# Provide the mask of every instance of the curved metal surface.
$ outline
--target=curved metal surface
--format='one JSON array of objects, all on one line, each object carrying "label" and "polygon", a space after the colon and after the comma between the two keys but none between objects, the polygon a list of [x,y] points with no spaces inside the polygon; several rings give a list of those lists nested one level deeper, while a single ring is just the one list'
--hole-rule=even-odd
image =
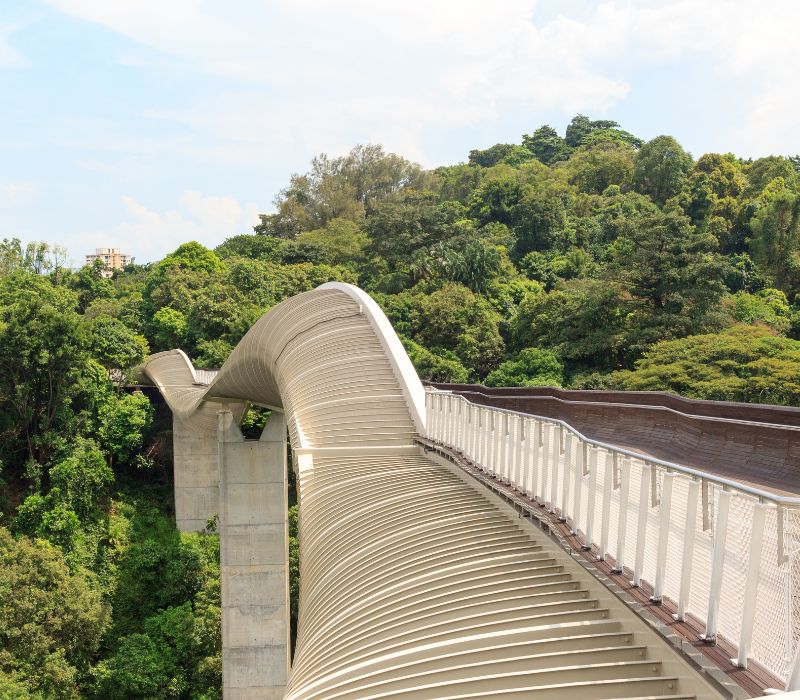
[{"label": "curved metal surface", "polygon": [[341,283],[332,283],[291,298],[272,308],[248,331],[208,387],[195,385],[194,369],[180,349],[154,355],[140,369],[161,390],[175,417],[193,416],[203,402],[225,403],[248,402],[270,407],[280,407],[286,412],[293,448],[335,447],[359,444],[408,444],[413,436],[424,429],[424,389],[388,320],[373,300],[357,287]]},{"label": "curved metal surface", "polygon": [[[335,282],[284,301],[265,314],[244,337],[209,386],[198,386],[188,358],[178,351],[156,354],[141,369],[162,391],[178,422],[201,418],[202,430],[215,437],[216,425],[206,425],[219,408],[243,407],[247,402],[284,409],[297,463],[300,501],[301,589],[297,646],[285,696],[292,699],[443,698],[527,698],[720,697],[717,689],[616,597],[547,536],[444,461],[424,454],[413,441],[425,426],[424,389],[384,314],[361,290]],[[241,689],[225,688],[226,697],[267,697]]]}]

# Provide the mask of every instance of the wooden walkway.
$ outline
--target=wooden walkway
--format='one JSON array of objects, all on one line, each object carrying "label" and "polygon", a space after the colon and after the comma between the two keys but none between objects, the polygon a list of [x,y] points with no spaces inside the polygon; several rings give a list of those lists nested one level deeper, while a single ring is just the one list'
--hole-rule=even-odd
[{"label": "wooden walkway", "polygon": [[557,419],[565,421],[588,438],[620,447],[648,456],[694,468],[785,496],[800,496],[800,408],[739,404],[726,402],[694,401],[652,392],[610,392],[570,391],[548,388],[490,388],[477,385],[436,384],[432,386],[460,394],[473,403]]}]

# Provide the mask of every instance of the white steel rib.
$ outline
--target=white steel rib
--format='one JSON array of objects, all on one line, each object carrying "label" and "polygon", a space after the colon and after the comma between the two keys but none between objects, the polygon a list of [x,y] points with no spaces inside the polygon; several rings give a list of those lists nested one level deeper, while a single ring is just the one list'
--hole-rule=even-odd
[{"label": "white steel rib", "polygon": [[[350,285],[331,283],[278,304],[254,324],[209,386],[201,386],[189,360],[178,350],[153,356],[142,372],[160,389],[178,421],[192,421],[216,437],[218,409],[226,407],[238,416],[247,402],[284,410],[295,456],[300,502],[301,587],[297,644],[284,698],[314,700],[473,698],[724,698],[720,689],[557,544],[478,483],[441,458],[425,454],[414,440],[425,433],[425,394],[413,367],[384,314],[365,293]],[[275,697],[255,691],[225,686],[225,697]],[[185,465],[181,483],[190,490],[191,465]]]}]

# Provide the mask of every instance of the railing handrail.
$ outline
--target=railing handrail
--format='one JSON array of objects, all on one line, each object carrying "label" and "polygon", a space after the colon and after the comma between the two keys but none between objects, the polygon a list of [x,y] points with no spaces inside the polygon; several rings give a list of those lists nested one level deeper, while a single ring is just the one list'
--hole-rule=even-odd
[{"label": "railing handrail", "polygon": [[[610,401],[576,400],[553,395],[531,396],[523,396],[523,399],[552,401],[573,406],[610,406],[618,408],[643,409],[649,411],[664,411],[680,417],[703,421],[715,422],[800,432],[800,425],[766,422],[690,413],[668,406],[661,405]],[[519,398],[514,395],[496,394],[486,393],[482,391],[459,391],[426,386],[426,390],[444,393],[449,393],[467,398],[467,394],[472,395],[477,395],[488,398],[513,399]],[[510,409],[503,409],[527,415],[536,415]],[[486,406],[493,408],[500,408],[495,406]]]},{"label": "railing handrail", "polygon": [[652,464],[660,466],[667,470],[684,474],[695,479],[700,479],[719,485],[725,489],[747,494],[758,499],[760,503],[769,502],[777,506],[800,508],[800,497],[781,496],[759,488],[701,470],[647,455],[642,453],[585,436],[578,430],[564,420],[530,413],[472,402],[460,393],[452,391],[426,387],[426,392],[452,395],[467,403],[477,407],[509,414],[525,416],[552,424],[561,426],[574,434],[582,441],[593,446],[614,452]]},{"label": "railing handrail", "polygon": [[[783,678],[798,678],[786,684],[787,690],[800,690],[800,651],[795,662],[790,660],[796,649],[794,639],[800,627],[800,605],[796,604],[792,575],[796,562],[796,547],[800,497],[783,496],[732,479],[588,437],[564,419],[478,403],[453,390],[428,387],[426,399],[426,436],[436,444],[455,449],[483,472],[518,491],[565,523],[583,550],[594,550],[617,573],[632,571],[631,585],[638,588],[645,580],[654,587],[651,599],[660,603],[665,596],[676,603],[676,620],[685,621],[687,613],[705,617],[704,641],[716,642],[718,631],[738,646],[734,665],[746,669],[750,655]],[[768,602],[771,620],[756,621],[757,596]],[[684,533],[680,565],[669,542],[672,529],[674,536]],[[694,568],[705,574],[696,585],[691,584]],[[727,544],[729,531],[738,533],[739,540]],[[680,503],[673,505],[673,489],[678,489]],[[729,529],[729,510],[736,511]],[[632,531],[628,524],[630,517],[636,518]],[[776,636],[775,624],[786,634]]]}]

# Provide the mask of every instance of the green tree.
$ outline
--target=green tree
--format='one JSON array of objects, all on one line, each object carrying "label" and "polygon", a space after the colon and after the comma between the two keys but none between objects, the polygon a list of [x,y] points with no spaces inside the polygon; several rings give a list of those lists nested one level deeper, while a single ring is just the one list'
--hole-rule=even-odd
[{"label": "green tree", "polygon": [[658,204],[662,205],[670,198],[679,193],[692,167],[692,156],[684,150],[672,136],[659,136],[644,144],[636,155],[633,177],[634,188],[639,192],[648,195]]},{"label": "green tree", "polygon": [[85,364],[87,339],[84,326],[75,310],[76,296],[62,287],[54,287],[46,280],[36,275],[16,273],[0,281],[0,367],[0,419],[5,421],[6,440],[12,441],[4,446],[15,453],[19,448],[15,440],[21,439],[28,458],[42,463],[49,457],[60,430],[66,427],[72,415],[68,404],[76,389],[76,381]]},{"label": "green tree", "polygon": [[227,239],[213,251],[222,259],[240,257],[277,262],[282,262],[286,244],[284,240],[264,235],[250,234],[242,234]]},{"label": "green tree", "polygon": [[216,254],[199,243],[193,241],[181,245],[157,264],[155,268],[156,273],[163,273],[167,270],[174,268],[210,273],[223,269],[224,265],[220,258]]},{"label": "green tree", "polygon": [[99,649],[102,636],[108,625],[108,610],[92,576],[83,572],[72,572],[57,548],[43,541],[33,541],[25,537],[15,538],[4,528],[0,527],[0,671],[15,678],[26,686],[32,694],[39,693],[48,698],[73,698],[78,696],[79,688],[88,675],[90,663]]},{"label": "green tree", "polygon": [[557,161],[566,160],[569,156],[571,149],[552,127],[548,125],[544,125],[536,129],[532,135],[523,135],[522,143],[523,147],[530,151],[540,162],[549,165]]},{"label": "green tree", "polygon": [[387,154],[379,145],[358,145],[343,157],[332,159],[323,153],[312,160],[311,169],[305,174],[292,176],[289,186],[279,193],[274,202],[277,212],[270,215],[260,215],[261,223],[254,228],[257,233],[291,239],[303,232],[322,228],[331,220],[336,218],[359,222],[379,204],[396,198],[406,187],[419,187],[422,183],[422,172],[419,166],[395,154]]},{"label": "green tree", "polygon": [[78,439],[67,456],[59,460],[49,471],[49,478],[51,489],[48,500],[66,504],[72,510],[82,517],[88,517],[96,508],[99,500],[107,495],[109,486],[114,482],[114,476],[96,442],[86,439]]},{"label": "green tree", "polygon": [[628,186],[632,178],[634,166],[635,151],[630,145],[611,141],[601,141],[595,144],[578,148],[570,158],[565,167],[569,174],[570,183],[576,185],[581,192],[600,194],[611,185]]},{"label": "green tree", "polygon": [[164,350],[180,347],[184,342],[187,336],[188,328],[188,323],[185,316],[182,312],[172,308],[167,307],[163,307],[156,312],[152,318],[153,338],[157,349]]},{"label": "green tree", "polygon": [[429,192],[417,192],[409,190],[395,201],[387,201],[376,205],[366,224],[366,230],[371,240],[368,253],[381,257],[393,264],[399,261],[409,260],[415,251],[446,239],[452,235],[455,224],[464,217],[465,212],[460,204],[453,202],[440,202],[437,196]]},{"label": "green tree", "polygon": [[513,222],[512,229],[516,238],[516,242],[513,253],[515,258],[520,258],[532,251],[544,251],[558,246],[560,237],[563,233],[566,223],[566,214],[563,200],[559,197],[553,196],[541,196],[532,192],[514,206],[512,217]]},{"label": "green tree", "polygon": [[130,394],[124,393],[110,396],[100,417],[98,436],[113,461],[126,463],[133,459],[143,446],[144,433],[151,425],[153,418],[153,408],[148,398],[139,391]]},{"label": "green tree", "polygon": [[629,229],[615,251],[614,275],[626,283],[632,299],[630,305],[632,315],[629,319],[628,350],[634,356],[648,345],[658,340],[683,336],[718,327],[722,322],[718,309],[725,289],[724,280],[727,269],[726,262],[717,252],[717,241],[712,235],[695,229],[688,218],[677,211],[672,210],[643,217],[638,225]]},{"label": "green tree", "polygon": [[732,311],[736,320],[747,324],[760,323],[768,325],[779,333],[786,334],[790,328],[791,324],[792,310],[784,293],[780,290],[768,288],[760,290],[752,294],[742,291],[738,292],[732,296]]},{"label": "green tree", "polygon": [[130,330],[125,323],[109,316],[98,316],[92,320],[89,326],[89,337],[88,342],[90,351],[94,358],[107,369],[121,370],[125,372],[142,363],[149,353],[149,348],[146,338]]},{"label": "green tree", "polygon": [[356,223],[343,219],[333,219],[322,228],[317,230],[304,232],[297,237],[298,242],[319,246],[325,253],[327,260],[333,264],[352,263],[363,261],[365,254],[365,250],[369,242],[369,238]]},{"label": "green tree", "polygon": [[621,294],[618,285],[595,280],[582,280],[573,282],[547,294],[534,294],[526,296],[520,304],[511,322],[513,347],[523,349],[532,346],[552,350],[573,368],[588,367],[612,368],[619,364],[624,332],[625,316]]},{"label": "green tree", "polygon": [[790,186],[796,186],[800,179],[798,171],[790,159],[780,156],[768,156],[756,160],[745,167],[745,171],[747,184],[745,194],[749,197],[758,197],[771,181],[780,177]]},{"label": "green tree", "polygon": [[99,260],[95,260],[93,264],[84,266],[68,279],[69,287],[77,293],[78,299],[78,310],[84,312],[93,303],[99,300],[114,298],[114,286],[112,281],[104,276],[104,264]]},{"label": "green tree", "polygon": [[516,208],[525,198],[526,190],[520,182],[510,177],[504,178],[493,178],[485,181],[481,186],[476,189],[471,198],[469,215],[481,225],[497,222],[511,227],[516,221]]},{"label": "green tree", "polygon": [[101,662],[95,670],[97,697],[118,700],[129,698],[154,699],[159,698],[180,697],[185,688],[179,681],[173,683],[174,663],[172,658],[164,654],[164,649],[146,634],[134,633],[119,640],[117,649],[110,658]]},{"label": "green tree", "polygon": [[518,146],[514,144],[510,144],[498,143],[487,149],[482,150],[476,149],[470,151],[468,161],[470,165],[476,165],[488,168],[505,161],[506,158],[513,155]]},{"label": "green tree", "polygon": [[717,334],[696,335],[677,340],[661,342],[648,351],[637,364],[635,370],[616,373],[614,379],[619,387],[630,390],[667,391],[701,399],[771,403],[782,405],[800,405],[800,342],[775,336],[773,332],[763,327],[738,325]]},{"label": "green tree", "polygon": [[759,200],[759,207],[750,224],[753,234],[750,245],[754,260],[769,274],[773,276],[777,287],[788,292],[794,292],[800,281],[800,195],[788,188],[783,178],[778,178],[767,186]]},{"label": "green tree", "polygon": [[564,369],[563,364],[557,354],[551,351],[537,348],[526,348],[520,352],[515,360],[509,360],[504,362],[487,376],[484,382],[487,386],[562,386]]},{"label": "green tree", "polygon": [[597,143],[603,141],[610,141],[620,143],[624,143],[637,148],[643,144],[642,140],[621,129],[617,122],[609,120],[591,120],[584,115],[578,114],[572,119],[565,132],[565,143],[572,148],[577,148],[588,143]]},{"label": "green tree", "polygon": [[453,351],[463,364],[477,375],[482,376],[494,369],[502,357],[505,345],[499,332],[499,316],[486,300],[460,285],[447,284],[443,288],[422,299],[420,339],[430,348],[439,348]]},{"label": "green tree", "polygon": [[469,371],[452,352],[442,351],[434,352],[411,340],[403,337],[402,341],[410,359],[421,379],[434,382],[459,383],[466,383],[469,377]]}]

